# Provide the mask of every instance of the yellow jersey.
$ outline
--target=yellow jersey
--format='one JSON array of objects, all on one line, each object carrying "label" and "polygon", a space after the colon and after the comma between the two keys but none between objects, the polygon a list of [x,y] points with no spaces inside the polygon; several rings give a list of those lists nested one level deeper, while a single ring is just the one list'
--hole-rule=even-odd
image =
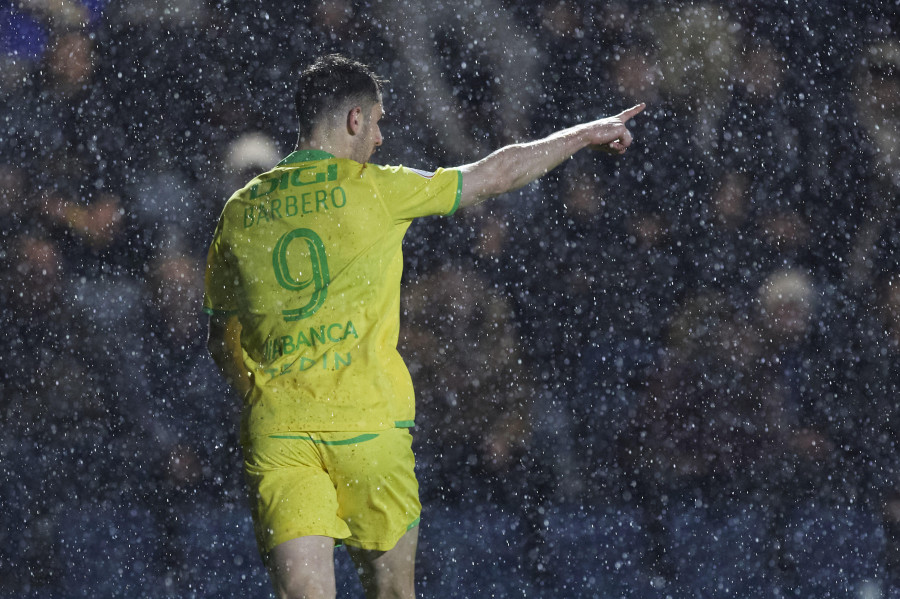
[{"label": "yellow jersey", "polygon": [[456,212],[461,197],[462,172],[440,168],[432,174],[407,168],[363,164],[318,150],[295,151],[270,171],[255,178],[226,201],[208,253],[205,284],[204,311],[209,314],[237,315],[242,326],[241,343],[244,363],[254,383],[244,402],[242,440],[275,433],[303,431],[370,431],[413,425],[415,411],[412,381],[398,350],[403,238],[413,218]]}]

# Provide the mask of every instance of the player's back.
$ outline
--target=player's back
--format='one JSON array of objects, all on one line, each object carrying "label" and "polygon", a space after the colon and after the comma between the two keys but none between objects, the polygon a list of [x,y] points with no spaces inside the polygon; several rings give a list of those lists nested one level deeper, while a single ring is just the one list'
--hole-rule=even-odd
[{"label": "player's back", "polygon": [[376,430],[412,420],[412,384],[396,348],[399,325],[399,296],[402,267],[402,240],[412,217],[454,210],[461,184],[457,173],[444,170],[441,178],[396,167],[365,165],[317,151],[296,152],[234,194],[225,207],[211,252],[208,294],[215,296],[217,286],[223,290],[220,306],[238,314],[242,327],[241,341],[254,382],[245,430],[252,434],[291,430]]}]

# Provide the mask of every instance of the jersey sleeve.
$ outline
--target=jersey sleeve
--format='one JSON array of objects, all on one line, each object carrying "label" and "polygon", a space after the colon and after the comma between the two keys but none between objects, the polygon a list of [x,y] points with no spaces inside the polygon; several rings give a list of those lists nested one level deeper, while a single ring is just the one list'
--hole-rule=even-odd
[{"label": "jersey sleeve", "polygon": [[224,214],[218,224],[208,253],[205,277],[205,289],[203,305],[203,311],[210,315],[228,315],[236,313],[238,309],[235,291],[238,284],[238,276],[232,254],[228,248],[224,234],[225,226]]},{"label": "jersey sleeve", "polygon": [[398,221],[409,220],[424,216],[453,214],[459,206],[462,189],[462,172],[456,169],[439,169],[433,172],[422,171],[401,166],[384,167],[375,165],[377,179],[376,183],[385,206],[389,213]]}]

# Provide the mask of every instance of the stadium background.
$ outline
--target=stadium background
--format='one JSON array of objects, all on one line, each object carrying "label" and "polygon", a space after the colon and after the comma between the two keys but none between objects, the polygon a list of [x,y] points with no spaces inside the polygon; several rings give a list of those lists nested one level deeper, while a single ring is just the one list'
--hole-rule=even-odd
[{"label": "stadium background", "polygon": [[[900,597],[900,360],[900,265],[897,260],[900,44],[897,2],[582,2],[487,0],[460,2],[322,0],[307,2],[0,2],[0,325],[0,423],[0,597],[269,597],[269,587],[252,544],[240,477],[235,406],[205,350],[205,319],[199,312],[206,245],[224,200],[250,174],[269,167],[293,147],[292,75],[322,52],[339,51],[368,62],[389,81],[383,145],[373,160],[428,169],[471,161],[498,147],[645,101],[649,107],[635,122],[635,144],[624,158],[581,154],[539,183],[451,219],[427,219],[407,235],[403,347],[418,387],[419,411],[416,432],[424,505],[418,587],[422,597]],[[338,552],[341,597],[361,595],[343,551]]]}]

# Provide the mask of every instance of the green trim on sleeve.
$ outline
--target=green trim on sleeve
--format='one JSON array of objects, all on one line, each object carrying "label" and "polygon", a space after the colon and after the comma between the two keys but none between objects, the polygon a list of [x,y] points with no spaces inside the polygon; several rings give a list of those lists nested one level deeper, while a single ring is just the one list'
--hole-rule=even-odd
[{"label": "green trim on sleeve", "polygon": [[403,421],[395,421],[394,425],[396,429],[397,428],[411,428],[415,426],[415,424],[413,420],[405,420]]},{"label": "green trim on sleeve", "polygon": [[462,190],[463,182],[463,176],[461,171],[457,169],[458,180],[458,184],[456,196],[453,207],[447,214],[447,216],[453,215],[458,209],[460,205],[461,199]]}]

